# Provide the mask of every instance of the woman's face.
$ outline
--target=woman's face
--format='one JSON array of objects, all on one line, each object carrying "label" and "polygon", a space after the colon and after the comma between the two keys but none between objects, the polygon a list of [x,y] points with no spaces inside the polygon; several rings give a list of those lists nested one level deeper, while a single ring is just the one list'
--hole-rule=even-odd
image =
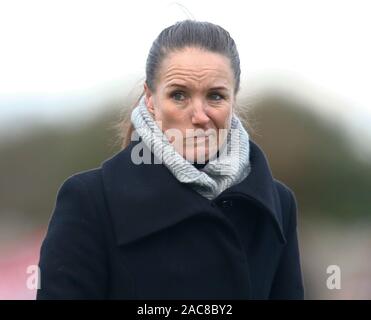
[{"label": "woman's face", "polygon": [[223,55],[207,51],[203,51],[197,48],[187,48],[180,51],[172,52],[164,59],[159,71],[155,85],[155,92],[151,92],[146,83],[144,85],[146,106],[161,129],[175,148],[183,157],[191,162],[203,163],[214,155],[225,140],[230,124],[234,102],[234,78],[229,59]]}]

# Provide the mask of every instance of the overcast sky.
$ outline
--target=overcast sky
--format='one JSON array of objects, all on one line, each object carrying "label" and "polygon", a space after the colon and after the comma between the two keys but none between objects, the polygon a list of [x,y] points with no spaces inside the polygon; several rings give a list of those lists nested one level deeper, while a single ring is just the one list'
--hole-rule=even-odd
[{"label": "overcast sky", "polygon": [[[288,0],[224,1],[209,0],[195,1],[188,0],[178,1],[108,1],[77,1],[38,1],[0,0],[0,113],[1,123],[10,124],[21,116],[53,118],[76,112],[86,112],[100,101],[112,95],[125,95],[130,88],[125,83],[134,86],[144,74],[145,59],[152,42],[161,30],[177,21],[189,17],[216,23],[228,30],[237,43],[241,59],[243,89],[247,89],[260,79],[277,79],[278,83],[284,82],[280,74],[295,80],[289,85],[303,84],[325,93],[340,103],[328,104],[328,112],[334,112],[364,129],[371,124],[371,44],[370,40],[371,20],[371,1]],[[309,96],[312,91],[305,89]]]}]

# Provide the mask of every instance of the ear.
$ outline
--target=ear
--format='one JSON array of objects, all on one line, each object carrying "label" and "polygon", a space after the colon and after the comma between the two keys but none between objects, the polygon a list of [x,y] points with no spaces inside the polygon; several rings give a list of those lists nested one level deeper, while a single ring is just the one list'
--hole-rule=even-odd
[{"label": "ear", "polygon": [[144,82],[145,100],[146,105],[149,112],[153,115],[155,114],[154,106],[153,101],[153,94],[149,88],[146,82]]}]

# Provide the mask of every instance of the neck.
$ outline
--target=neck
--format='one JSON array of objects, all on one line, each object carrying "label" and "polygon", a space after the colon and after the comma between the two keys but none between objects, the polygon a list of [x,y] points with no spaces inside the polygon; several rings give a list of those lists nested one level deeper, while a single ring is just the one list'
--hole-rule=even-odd
[{"label": "neck", "polygon": [[[196,163],[198,162],[190,163],[197,169],[201,169],[205,167],[209,162],[209,159],[207,160],[203,163]],[[218,149],[216,156],[217,159],[219,156],[219,151]]]},{"label": "neck", "polygon": [[205,166],[207,165],[208,161],[205,161],[205,163],[192,163],[193,166],[197,169],[201,169]]}]

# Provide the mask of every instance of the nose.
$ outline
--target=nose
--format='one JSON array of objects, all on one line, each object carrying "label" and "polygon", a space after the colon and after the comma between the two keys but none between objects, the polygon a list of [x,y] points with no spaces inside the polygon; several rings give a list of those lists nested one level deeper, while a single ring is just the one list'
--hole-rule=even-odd
[{"label": "nose", "polygon": [[195,103],[193,107],[192,120],[192,124],[197,125],[204,125],[206,124],[211,120],[205,112],[205,108],[203,103],[201,102],[197,103]]}]

